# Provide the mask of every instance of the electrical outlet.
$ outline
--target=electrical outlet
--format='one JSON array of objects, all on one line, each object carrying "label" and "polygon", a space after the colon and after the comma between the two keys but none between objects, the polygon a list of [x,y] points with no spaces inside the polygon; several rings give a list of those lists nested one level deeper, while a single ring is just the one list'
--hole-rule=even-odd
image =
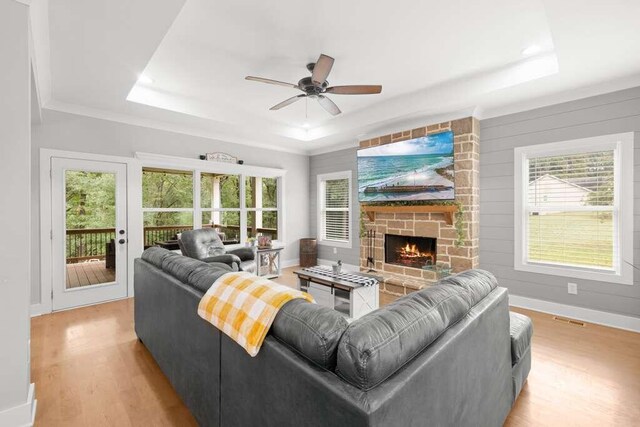
[{"label": "electrical outlet", "polygon": [[333,249],[333,254],[337,254],[337,249],[335,246]]},{"label": "electrical outlet", "polygon": [[568,293],[576,295],[578,292],[577,285],[578,284],[569,282],[568,285]]}]

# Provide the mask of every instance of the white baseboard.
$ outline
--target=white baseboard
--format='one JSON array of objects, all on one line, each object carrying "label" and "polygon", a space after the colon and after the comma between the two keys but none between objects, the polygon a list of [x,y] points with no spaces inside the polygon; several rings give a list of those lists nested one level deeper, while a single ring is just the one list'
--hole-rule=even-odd
[{"label": "white baseboard", "polygon": [[297,259],[293,259],[289,260],[283,260],[281,264],[281,267],[284,268],[292,267],[300,265],[299,264],[299,260]]},{"label": "white baseboard", "polygon": [[[360,270],[359,266],[350,264],[347,264],[343,263],[342,265],[344,269],[344,271],[351,271],[356,272],[360,271]],[[336,261],[329,260],[323,259],[318,259],[317,261],[319,265],[332,265],[336,263]]]},{"label": "white baseboard", "polygon": [[640,318],[622,315],[557,303],[536,299],[514,295],[509,295],[509,303],[511,306],[534,310],[535,311],[567,317],[592,323],[636,332],[640,332]]},{"label": "white baseboard", "polygon": [[36,317],[41,315],[50,313],[50,309],[46,307],[41,303],[37,303],[35,304],[31,304],[30,309],[30,313],[31,317]]},{"label": "white baseboard", "polygon": [[35,387],[34,382],[30,384],[26,402],[17,406],[0,411],[0,426],[25,427],[29,427],[33,426],[35,418],[37,404],[37,400],[35,398]]}]

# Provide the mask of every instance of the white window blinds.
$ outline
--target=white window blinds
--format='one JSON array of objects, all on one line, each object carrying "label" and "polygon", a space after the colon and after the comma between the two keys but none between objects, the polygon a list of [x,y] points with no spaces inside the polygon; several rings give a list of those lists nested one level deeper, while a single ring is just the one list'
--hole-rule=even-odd
[{"label": "white window blinds", "polygon": [[615,196],[615,184],[616,170],[614,149],[557,156],[529,157],[527,166],[528,178],[525,182],[526,188],[525,209],[526,239],[525,255],[528,262],[614,270],[619,261],[616,237],[618,211]]},{"label": "white window blinds", "polygon": [[322,238],[324,240],[342,242],[349,242],[350,238],[350,219],[349,215],[350,195],[350,188],[349,179],[346,178],[342,179],[329,179],[322,181],[322,190],[321,209],[323,233]]}]

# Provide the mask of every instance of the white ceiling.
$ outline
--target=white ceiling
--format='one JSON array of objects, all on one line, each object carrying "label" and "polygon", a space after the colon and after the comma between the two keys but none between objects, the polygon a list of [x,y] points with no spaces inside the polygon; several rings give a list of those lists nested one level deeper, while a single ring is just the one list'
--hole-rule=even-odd
[{"label": "white ceiling", "polygon": [[[569,99],[640,83],[640,28],[635,21],[640,14],[640,2],[633,0],[603,1],[575,0],[480,0],[472,1],[401,0],[386,2],[325,0],[321,3],[297,0],[263,1],[153,0],[49,0],[52,99],[46,107],[237,142],[299,152],[318,152],[340,146],[353,145],[358,138],[433,119],[473,113],[487,116]],[[321,52],[336,58],[329,80],[333,84],[383,84],[383,94],[362,96],[330,95],[344,113],[333,118],[310,99],[307,112],[304,100],[278,111],[269,111],[269,107],[300,92],[293,89],[246,81],[245,75],[255,75],[295,83],[308,74],[304,64],[315,61]],[[540,54],[524,58],[521,50],[534,44],[541,46]],[[151,84],[135,83],[141,73],[153,80]]]}]

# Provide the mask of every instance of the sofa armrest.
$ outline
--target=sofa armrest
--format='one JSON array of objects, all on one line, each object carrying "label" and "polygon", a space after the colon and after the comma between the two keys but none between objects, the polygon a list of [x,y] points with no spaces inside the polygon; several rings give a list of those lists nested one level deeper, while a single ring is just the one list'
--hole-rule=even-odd
[{"label": "sofa armrest", "polygon": [[210,257],[208,257],[201,260],[208,263],[223,263],[233,267],[235,263],[237,268],[241,261],[239,257],[233,254],[223,254],[219,255]]},{"label": "sofa armrest", "polygon": [[210,261],[212,262],[207,262],[210,266],[215,267],[221,270],[223,270],[229,272],[233,271],[233,267],[228,264],[223,262]]},{"label": "sofa armrest", "polygon": [[244,247],[243,248],[239,248],[227,251],[228,254],[232,254],[237,256],[239,257],[241,261],[249,261],[254,259],[255,255],[254,251],[252,248]]}]

